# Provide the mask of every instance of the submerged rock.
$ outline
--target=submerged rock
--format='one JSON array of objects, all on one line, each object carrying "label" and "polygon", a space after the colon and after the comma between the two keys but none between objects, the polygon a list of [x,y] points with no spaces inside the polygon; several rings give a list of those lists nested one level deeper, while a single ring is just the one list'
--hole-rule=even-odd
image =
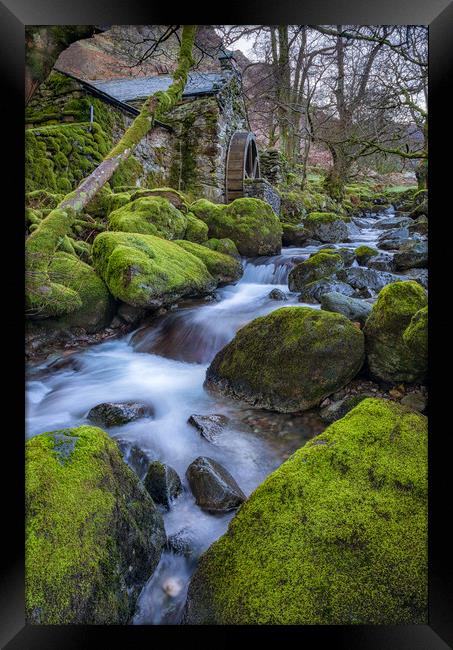
[{"label": "submerged rock", "polygon": [[152,417],[154,414],[154,410],[151,406],[134,402],[126,402],[122,403],[101,403],[92,408],[88,413],[87,418],[96,424],[103,426],[110,427],[122,425],[137,419],[144,417]]},{"label": "submerged rock", "polygon": [[284,307],[256,319],[239,330],[233,340],[217,353],[206,373],[205,387],[245,401],[258,407],[283,412],[297,412],[316,406],[326,397],[348,383],[361,368],[364,358],[364,338],[362,332],[342,315],[305,307]]},{"label": "submerged rock", "polygon": [[390,284],[381,291],[364,328],[367,358],[371,374],[380,380],[394,382],[414,382],[423,380],[427,370],[427,319],[422,311],[413,322],[413,317],[427,305],[427,295],[425,290],[417,283],[413,281],[405,281],[397,283]]},{"label": "submerged rock", "polygon": [[427,419],[387,400],[366,399],[302,448],[265,479],[231,521],[227,532],[203,554],[190,583],[183,621],[187,624],[266,624],[283,625],[426,624],[428,613],[427,540]]},{"label": "submerged rock", "polygon": [[182,486],[181,481],[177,473],[173,468],[166,464],[158,461],[152,461],[149,466],[144,481],[144,485],[154,502],[164,506],[167,510],[170,509],[171,502],[181,494],[182,490]]},{"label": "submerged rock", "polygon": [[217,436],[221,433],[227,425],[229,421],[227,417],[221,414],[200,415],[194,414],[188,418],[188,423],[194,426],[207,441],[213,442]]},{"label": "submerged rock", "polygon": [[116,442],[122,454],[125,461],[137,475],[141,479],[143,479],[150,464],[151,460],[147,454],[141,449],[137,445],[133,444],[128,440],[122,439],[116,439]]},{"label": "submerged rock", "polygon": [[26,615],[29,623],[52,625],[57,624],[127,624],[134,610],[140,591],[157,566],[166,539],[162,517],[137,477],[124,462],[114,441],[103,431],[95,427],[81,427],[40,434],[26,442]]},{"label": "submerged rock", "polygon": [[281,223],[269,204],[259,199],[253,198],[240,198],[227,205],[215,204],[205,199],[200,199],[191,205],[191,211],[208,225],[210,238],[229,238],[234,242],[241,255],[250,257],[279,254],[281,250],[282,240],[282,228]]},{"label": "submerged rock", "polygon": [[282,301],[287,301],[287,297],[285,293],[281,290],[276,288],[272,289],[268,295],[269,298],[273,300]]},{"label": "submerged rock", "polygon": [[320,300],[321,304],[321,309],[342,314],[350,320],[359,322],[364,324],[372,309],[372,305],[364,300],[354,298],[335,292],[331,292],[322,295]]},{"label": "submerged rock", "polygon": [[195,552],[189,529],[184,528],[171,535],[167,539],[167,549],[171,552],[177,555],[181,555],[187,558],[192,558]]},{"label": "submerged rock", "polygon": [[186,476],[193,494],[199,507],[210,512],[224,512],[236,509],[239,505],[245,501],[246,497],[230,473],[221,465],[216,461],[207,457],[198,457],[189,466],[186,472]]}]

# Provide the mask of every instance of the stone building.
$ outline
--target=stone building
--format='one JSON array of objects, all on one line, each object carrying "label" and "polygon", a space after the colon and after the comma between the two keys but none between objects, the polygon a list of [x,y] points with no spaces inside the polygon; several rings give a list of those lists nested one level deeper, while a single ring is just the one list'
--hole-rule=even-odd
[{"label": "stone building", "polygon": [[[259,158],[254,136],[251,132],[242,90],[241,74],[230,52],[224,51],[220,57],[220,72],[191,71],[182,100],[140,143],[125,168],[117,172],[111,183],[115,189],[129,186],[146,187],[169,186],[183,191],[195,198],[204,197],[215,202],[228,202],[241,196],[257,196],[270,202],[278,214],[280,199],[269,183],[260,177]],[[132,77],[102,81],[87,81],[64,72],[54,71],[41,87],[27,108],[26,123],[34,136],[47,147],[47,141],[56,132],[45,128],[54,125],[60,125],[60,131],[70,131],[70,125],[83,125],[87,130],[93,122],[98,124],[106,136],[107,145],[114,144],[136,116],[144,99],[158,91],[167,89],[171,83],[171,76]]]}]

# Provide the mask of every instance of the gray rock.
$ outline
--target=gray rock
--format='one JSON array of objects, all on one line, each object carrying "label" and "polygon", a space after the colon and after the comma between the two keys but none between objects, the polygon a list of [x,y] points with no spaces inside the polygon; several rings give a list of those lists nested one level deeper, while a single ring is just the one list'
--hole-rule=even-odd
[{"label": "gray rock", "polygon": [[184,528],[179,531],[171,535],[167,539],[167,550],[177,555],[183,556],[189,559],[194,556],[194,547],[193,542],[191,538],[190,533],[188,528]]},{"label": "gray rock", "polygon": [[399,229],[397,228],[407,227],[414,222],[409,216],[402,216],[380,219],[374,224],[374,228],[379,229],[386,230]]},{"label": "gray rock", "polygon": [[272,289],[268,295],[269,298],[273,300],[282,301],[287,301],[287,297],[285,293],[281,290],[276,288]]},{"label": "gray rock", "polygon": [[337,274],[338,279],[349,284],[356,290],[368,289],[378,293],[383,287],[392,282],[401,281],[407,278],[397,275],[368,268],[360,267],[350,267],[352,268],[340,270]]},{"label": "gray rock", "polygon": [[283,230],[282,237],[282,242],[283,246],[300,246],[304,244],[307,240],[309,238],[309,234],[304,227],[303,224],[296,224],[298,225],[282,223]]},{"label": "gray rock", "polygon": [[306,228],[311,237],[318,239],[322,242],[333,243],[347,241],[349,236],[347,225],[342,219],[330,222],[306,222]]},{"label": "gray rock", "polygon": [[157,461],[151,461],[144,480],[144,485],[154,502],[163,506],[169,511],[171,503],[182,491],[182,486],[181,481],[176,471],[168,465]]},{"label": "gray rock", "polygon": [[142,308],[136,307],[123,302],[121,302],[118,308],[118,316],[124,321],[129,324],[135,323],[145,316],[146,310]]},{"label": "gray rock", "polygon": [[320,247],[319,251],[310,254],[310,258],[317,254],[317,252],[321,252],[327,250],[339,255],[342,259],[345,267],[351,266],[354,261],[356,257],[355,252],[348,248],[341,247],[337,247],[326,245],[327,246]]},{"label": "gray rock", "polygon": [[428,243],[425,241],[418,241],[410,240],[399,249],[394,255],[394,261],[397,269],[402,270],[416,268],[425,268],[428,263]]},{"label": "gray rock", "polygon": [[396,250],[400,248],[409,238],[409,231],[407,227],[404,227],[397,229],[386,232],[378,238],[377,245],[380,248],[386,250]]},{"label": "gray rock", "polygon": [[408,225],[408,229],[410,234],[417,233],[423,235],[428,235],[428,219],[426,215],[421,215],[414,221]]},{"label": "gray rock", "polygon": [[425,396],[420,392],[412,392],[404,396],[401,400],[401,404],[412,410],[422,412],[426,409],[427,404],[427,400]]},{"label": "gray rock", "polygon": [[361,230],[353,221],[346,223],[347,231],[347,236],[346,240],[341,240],[344,241],[348,241],[352,242],[357,240],[360,236],[361,234]]},{"label": "gray rock", "polygon": [[359,403],[366,398],[375,396],[371,393],[367,394],[362,394],[349,396],[344,398],[339,401],[334,402],[327,406],[321,409],[319,413],[322,419],[326,422],[331,423],[342,418]]},{"label": "gray rock", "polygon": [[130,443],[130,441],[123,439],[117,439],[116,442],[122,454],[125,461],[138,476],[142,481],[145,476],[151,461],[148,455],[136,445]]},{"label": "gray rock", "polygon": [[391,272],[395,270],[395,264],[392,255],[387,253],[380,253],[372,257],[366,262],[366,267],[380,271]]},{"label": "gray rock", "polygon": [[346,296],[336,292],[331,292],[322,295],[320,300],[321,304],[321,309],[328,311],[340,313],[347,317],[350,320],[359,322],[363,325],[372,309],[372,305],[366,301]]},{"label": "gray rock", "polygon": [[355,295],[355,291],[349,284],[333,279],[322,279],[310,283],[305,286],[299,298],[299,302],[314,302],[312,301],[320,302],[322,296],[333,291],[346,296],[351,296]]},{"label": "gray rock", "polygon": [[193,494],[199,507],[209,512],[224,512],[236,509],[239,505],[245,501],[246,497],[230,473],[216,461],[207,457],[198,457],[189,466],[186,472],[186,476]]},{"label": "gray rock", "polygon": [[428,269],[421,269],[415,268],[417,269],[409,269],[405,271],[405,276],[410,279],[413,279],[426,289],[428,289]]},{"label": "gray rock", "polygon": [[90,410],[87,416],[88,419],[101,426],[111,427],[121,425],[143,417],[152,417],[154,414],[154,410],[151,406],[134,402],[125,402],[123,403],[102,403],[97,405]]},{"label": "gray rock", "polygon": [[229,421],[227,417],[221,414],[217,414],[201,415],[193,414],[188,418],[188,423],[194,426],[206,440],[212,443],[215,439],[223,430],[227,425]]}]

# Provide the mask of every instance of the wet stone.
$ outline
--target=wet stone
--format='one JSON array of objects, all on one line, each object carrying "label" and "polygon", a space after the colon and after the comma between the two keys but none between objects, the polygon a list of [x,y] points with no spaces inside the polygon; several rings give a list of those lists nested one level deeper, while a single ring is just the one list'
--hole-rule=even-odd
[{"label": "wet stone", "polygon": [[151,461],[148,455],[136,445],[125,439],[117,439],[116,442],[122,454],[125,461],[138,476],[142,481],[145,476]]},{"label": "wet stone", "polygon": [[173,468],[166,464],[158,461],[152,461],[149,466],[144,481],[144,485],[154,502],[165,507],[169,511],[172,501],[180,495],[182,491],[182,486],[181,481],[177,473]]},{"label": "wet stone", "polygon": [[270,299],[280,301],[287,301],[287,297],[283,291],[279,289],[275,289],[271,290],[268,296]]},{"label": "wet stone", "polygon": [[188,418],[188,423],[195,427],[204,438],[210,442],[215,441],[216,437],[220,434],[229,423],[229,419],[225,416],[221,414],[217,414],[201,415],[193,414]]},{"label": "wet stone", "polygon": [[198,457],[189,466],[186,472],[186,476],[197,504],[202,509],[212,513],[221,512],[226,512],[235,509],[247,499],[231,474],[218,462],[208,457]]},{"label": "wet stone", "polygon": [[87,416],[89,420],[100,426],[112,427],[125,424],[144,417],[152,417],[154,414],[154,410],[151,406],[134,402],[125,402],[123,403],[102,403],[97,405],[90,410]]}]

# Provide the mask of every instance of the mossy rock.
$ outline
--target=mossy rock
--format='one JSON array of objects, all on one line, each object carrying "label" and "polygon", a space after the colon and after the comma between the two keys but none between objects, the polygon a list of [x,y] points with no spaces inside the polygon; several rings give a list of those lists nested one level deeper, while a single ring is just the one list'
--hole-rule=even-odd
[{"label": "mossy rock", "polygon": [[159,196],[168,200],[175,207],[183,213],[187,213],[189,203],[185,194],[173,188],[167,187],[158,187],[156,188],[145,188],[136,190],[132,195],[132,200],[147,196]]},{"label": "mossy rock", "polygon": [[322,242],[331,243],[346,241],[348,237],[348,230],[344,220],[340,215],[330,212],[311,212],[305,220],[304,224],[309,236]]},{"label": "mossy rock", "polygon": [[202,244],[206,242],[208,238],[208,228],[207,224],[203,221],[195,217],[191,212],[186,215],[187,223],[187,227],[185,233],[185,239],[189,241],[197,243]]},{"label": "mossy rock", "polygon": [[129,232],[162,237],[169,240],[183,238],[187,227],[187,218],[165,198],[156,196],[157,197],[142,197],[125,205],[110,213],[108,217],[109,227],[111,231]]},{"label": "mossy rock", "polygon": [[428,360],[428,305],[415,313],[403,334],[403,339],[407,346],[412,350],[414,354],[423,359],[427,368]]},{"label": "mossy rock", "polygon": [[212,250],[203,245],[192,242],[182,240],[178,240],[174,242],[182,247],[186,251],[198,258],[205,264],[209,272],[215,279],[217,283],[233,282],[239,280],[243,272],[241,262],[229,255]]},{"label": "mossy rock", "polygon": [[123,461],[118,447],[103,430],[88,425],[75,428],[43,433],[26,442],[26,615],[29,623],[48,624],[126,624],[130,619],[141,589],[156,567],[166,540],[163,521],[155,505],[136,476]]},{"label": "mossy rock", "polygon": [[408,345],[407,341],[412,341],[417,329],[425,338],[427,322],[421,313],[420,323],[414,322],[409,333],[404,337],[405,332],[417,312],[427,306],[427,294],[424,288],[414,281],[404,281],[389,284],[382,289],[367,321],[364,330],[366,341],[366,351],[369,368],[372,375],[381,380],[395,382],[414,382],[423,380],[427,370],[426,344],[420,348],[412,345]]},{"label": "mossy rock", "polygon": [[76,292],[82,304],[79,308],[65,316],[47,321],[47,327],[62,329],[73,327],[82,327],[89,333],[96,332],[109,323],[113,310],[112,299],[106,285],[93,268],[70,253],[62,252],[57,252],[52,259],[49,269],[49,275],[50,279]]},{"label": "mossy rock", "polygon": [[281,247],[282,230],[281,223],[269,204],[259,199],[249,198],[240,198],[227,205],[214,204],[205,199],[199,199],[190,206],[190,210],[194,213],[196,217],[204,221],[209,226],[209,237],[218,239],[227,238],[233,241],[241,255],[246,256],[274,255],[280,253]]},{"label": "mossy rock", "polygon": [[428,611],[427,534],[427,422],[425,417],[387,400],[365,399],[342,419],[337,421],[295,453],[265,480],[241,507],[229,526],[228,531],[205,552],[190,583],[184,619],[187,624],[368,625],[427,624]]},{"label": "mossy rock", "polygon": [[141,163],[136,157],[132,155],[120,164],[118,168],[114,173],[110,181],[110,184],[113,189],[123,186],[134,186],[144,175],[143,165]]},{"label": "mossy rock", "polygon": [[344,267],[344,264],[341,256],[333,252],[319,252],[303,262],[296,265],[290,272],[288,278],[288,284],[290,291],[302,291],[307,284],[323,278],[329,278]]},{"label": "mossy rock", "polygon": [[347,384],[359,372],[364,360],[364,338],[362,332],[342,315],[303,307],[282,307],[267,315],[258,318],[239,330],[234,339],[218,352],[207,371],[205,385],[209,389],[243,400],[258,407],[283,412],[299,412],[317,405],[326,397]]},{"label": "mossy rock", "polygon": [[240,259],[240,255],[235,244],[231,239],[227,238],[218,239],[212,238],[203,243],[204,246],[211,249],[231,256],[237,259]]},{"label": "mossy rock", "polygon": [[205,295],[217,285],[206,266],[200,259],[173,242],[149,235],[115,232],[99,234],[93,242],[92,255],[95,268],[104,280],[113,296],[134,307],[153,308],[173,303],[183,297]]},{"label": "mossy rock", "polygon": [[59,203],[63,200],[64,196],[63,194],[55,193],[50,192],[44,189],[40,190],[36,190],[26,193],[26,203],[27,207],[34,209],[53,209],[57,207]]},{"label": "mossy rock", "polygon": [[110,210],[111,202],[113,194],[109,184],[106,184],[99,190],[91,201],[87,205],[85,209],[87,213],[94,217],[98,217],[103,218],[107,217]]},{"label": "mossy rock", "polygon": [[110,194],[106,202],[106,217],[112,212],[117,210],[122,207],[131,202],[131,193],[124,191]]},{"label": "mossy rock", "polygon": [[355,254],[358,262],[360,266],[366,265],[369,260],[373,257],[379,254],[379,251],[376,249],[365,245],[359,247],[355,249]]}]

